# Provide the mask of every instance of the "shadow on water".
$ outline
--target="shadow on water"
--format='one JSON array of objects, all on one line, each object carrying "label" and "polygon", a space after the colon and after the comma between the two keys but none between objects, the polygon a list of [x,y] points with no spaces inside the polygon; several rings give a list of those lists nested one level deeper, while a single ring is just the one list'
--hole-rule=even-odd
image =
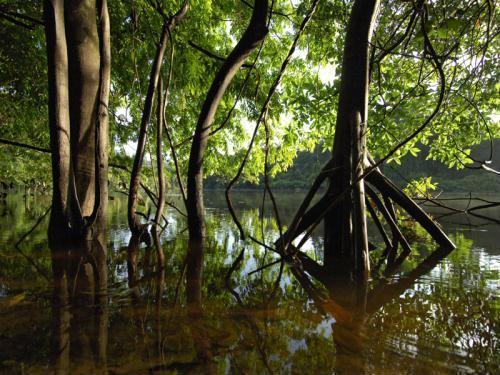
[{"label": "shadow on water", "polygon": [[[152,244],[128,235],[119,200],[114,200],[111,207],[108,239],[76,248],[48,251],[43,239],[46,228],[42,225],[30,234],[18,250],[8,245],[30,230],[44,212],[43,206],[32,215],[16,203],[3,208],[10,219],[17,218],[9,231],[3,230],[0,257],[0,373],[118,374],[173,373],[201,374],[322,373],[356,374],[365,373],[495,373],[498,369],[498,273],[500,260],[487,249],[476,248],[467,231],[451,232],[458,250],[435,249],[426,238],[415,236],[412,253],[400,255],[389,262],[381,262],[372,279],[348,280],[336,275],[322,275],[321,282],[294,264],[283,265],[275,253],[255,243],[237,242],[237,231],[227,216],[215,207],[207,212],[208,237],[204,243],[188,243],[184,232],[185,222],[173,212],[168,212],[169,227],[160,235],[152,232]],[[275,221],[265,215],[261,222],[258,210],[247,207],[239,211],[245,228],[263,243],[272,244],[279,234]],[[306,249],[309,256],[317,260],[322,241],[320,233],[314,236]]]}]

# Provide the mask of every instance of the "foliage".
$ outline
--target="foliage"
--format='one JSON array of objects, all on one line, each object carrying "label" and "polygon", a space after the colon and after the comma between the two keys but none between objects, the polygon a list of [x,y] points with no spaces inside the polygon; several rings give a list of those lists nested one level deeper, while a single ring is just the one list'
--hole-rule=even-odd
[{"label": "foliage", "polygon": [[[470,162],[467,156],[472,145],[500,135],[497,112],[499,87],[495,59],[498,54],[498,15],[492,2],[473,2],[429,3],[423,21],[411,20],[413,2],[382,1],[374,40],[368,140],[369,149],[373,156],[382,157],[423,122],[436,105],[439,89],[439,75],[429,52],[423,49],[424,29],[432,43],[446,77],[445,98],[434,121],[392,156],[391,160],[399,163],[406,154],[416,155],[425,147],[429,158],[459,169]],[[340,66],[349,5],[341,1],[329,0],[321,3],[301,38],[296,52],[271,103],[267,118],[270,139],[269,150],[270,175],[275,176],[289,169],[301,152],[311,152],[318,147],[328,151],[332,143],[340,78]],[[208,56],[195,45],[224,59],[247,25],[251,10],[246,2],[238,0],[192,0],[185,20],[173,33],[173,60],[166,58],[162,75],[165,81],[170,67],[173,73],[166,113],[166,120],[175,144],[182,173],[186,171],[191,136],[206,92],[222,61]],[[251,65],[257,58],[254,70],[241,69],[223,98],[215,119],[214,128],[222,124],[235,104],[231,117],[224,127],[211,138],[204,164],[205,176],[215,176],[223,183],[233,176],[242,159],[261,106],[311,1],[275,1],[268,35],[258,56],[257,50],[246,62]],[[124,1],[110,0],[112,55],[112,86],[110,104],[110,158],[130,167],[138,131],[151,63],[153,59],[163,19],[147,0]],[[0,137],[48,148],[46,61],[43,27],[37,24],[26,29],[0,16],[0,32],[4,42],[0,48]],[[1,145],[0,168],[3,182],[49,184],[50,165],[48,156]],[[257,141],[243,174],[243,181],[257,183],[264,172],[265,135],[262,128],[257,135]],[[42,20],[41,4],[37,1],[2,1],[0,8]],[[146,176],[154,177],[153,126],[147,148],[149,161]],[[170,150],[165,148],[164,159],[169,176],[173,176],[174,167]],[[167,15],[175,12],[182,1],[162,2]],[[115,186],[121,184],[123,172],[113,169],[111,178]],[[387,54],[387,49],[401,37],[403,41]],[[281,180],[278,185],[295,187],[295,183]],[[243,88],[247,73],[250,78]]]},{"label": "foliage", "polygon": [[428,197],[432,196],[432,192],[438,189],[438,184],[432,182],[432,177],[424,177],[419,179],[410,181],[407,185],[404,190],[407,195],[415,197]]}]

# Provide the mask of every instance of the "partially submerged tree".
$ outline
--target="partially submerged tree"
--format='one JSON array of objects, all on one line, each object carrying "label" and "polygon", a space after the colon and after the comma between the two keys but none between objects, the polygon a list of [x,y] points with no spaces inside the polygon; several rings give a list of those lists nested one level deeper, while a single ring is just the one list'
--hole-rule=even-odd
[{"label": "partially submerged tree", "polygon": [[105,224],[107,203],[108,135],[108,102],[110,82],[110,26],[106,0],[99,1],[85,0],[66,2],[59,0],[45,0],[44,6],[47,52],[49,92],[49,122],[51,143],[53,182],[52,208],[49,230],[49,239],[52,244],[63,244],[69,241],[79,242],[93,238],[93,229]]},{"label": "partially submerged tree", "polygon": [[202,107],[195,130],[191,148],[187,178],[187,200],[186,205],[188,217],[188,227],[191,241],[203,241],[205,236],[203,189],[203,163],[213,121],[219,104],[232,79],[250,54],[263,40],[267,33],[268,0],[256,0],[254,6],[250,23],[237,44],[224,62],[213,81]]},{"label": "partially submerged tree", "polygon": [[[324,268],[328,270],[364,273],[370,270],[368,237],[366,226],[366,205],[370,205],[369,210],[386,244],[384,255],[394,258],[400,243],[405,253],[411,250],[399,227],[393,203],[399,205],[433,237],[440,246],[453,248],[453,244],[435,222],[409,197],[384,176],[379,167],[386,161],[420,139],[427,140],[430,124],[447,117],[440,113],[447,112],[464,89],[478,83],[481,71],[488,71],[485,51],[492,38],[491,23],[494,16],[489,1],[482,4],[468,4],[466,10],[472,13],[471,19],[456,20],[452,10],[433,6],[422,1],[398,8],[390,2],[384,2],[385,17],[402,14],[402,21],[395,26],[384,45],[379,41],[372,43],[372,34],[377,18],[378,1],[355,1],[352,7],[345,38],[338,108],[332,157],[316,180],[297,213],[288,230],[277,243],[280,251],[285,254],[298,256],[313,273],[320,268],[303,254],[297,252],[309,237],[313,229],[324,219],[325,227]],[[379,132],[371,134],[368,118],[370,81],[374,80],[374,71],[378,68],[378,92],[373,96],[383,98],[380,69],[384,57],[396,55],[392,62],[400,60],[400,56],[417,60],[417,74],[403,78],[417,81],[413,88],[408,81],[395,108],[419,88],[429,90],[425,99],[435,98],[433,107],[421,109],[424,114],[422,122],[405,136],[396,140],[395,144],[376,162],[366,149],[368,134],[376,140]],[[480,45],[479,51],[468,50],[468,46],[461,46],[461,38],[468,30],[474,33],[474,28],[480,28],[481,22],[486,24],[474,41]],[[310,207],[311,200],[325,179],[329,181],[328,191],[318,202]],[[376,210],[380,212],[392,233],[391,241],[377,215]],[[461,60],[470,65],[462,71],[457,65]],[[296,247],[292,241],[306,231]],[[430,29],[431,21],[439,25],[437,30]],[[479,56],[482,60],[475,67],[473,61]]]},{"label": "partially submerged tree", "polygon": [[[431,158],[460,166],[468,161],[468,145],[500,135],[488,114],[497,103],[491,94],[495,88],[496,68],[493,55],[498,48],[495,6],[491,1],[456,3],[376,1],[346,3],[339,1],[274,1],[247,1],[195,2],[184,25],[171,34],[172,27],[186,12],[187,2],[175,1],[176,16],[166,17],[162,1],[111,2],[114,43],[110,46],[104,9],[106,2],[53,0],[45,2],[49,80],[51,147],[53,162],[54,199],[50,233],[52,240],[93,237],[92,230],[104,215],[107,192],[107,152],[124,164],[130,160],[123,150],[131,142],[138,142],[131,175],[126,166],[119,187],[129,191],[128,219],[131,231],[139,235],[145,228],[136,213],[141,182],[168,164],[175,164],[178,185],[187,174],[186,206],[191,240],[203,241],[203,177],[214,173],[226,178],[236,175],[230,187],[240,178],[256,181],[263,171],[269,194],[269,177],[290,165],[297,150],[311,150],[319,143],[333,145],[333,157],[318,177],[292,221],[277,244],[277,250],[286,256],[300,256],[305,263],[312,265],[298,250],[324,218],[325,222],[325,268],[369,271],[366,217],[368,211],[381,234],[387,248],[386,255],[393,258],[400,244],[406,252],[410,248],[400,229],[394,204],[400,206],[441,244],[451,245],[439,227],[408,197],[382,174],[384,163],[418,151],[418,143],[428,144]],[[148,166],[142,167],[164,53],[169,43],[176,42],[176,61],[171,63],[172,91],[167,112],[158,105],[157,131],[166,123],[172,157],[166,159],[160,143]],[[26,91],[19,71],[10,63],[8,73],[1,73],[2,101],[0,116],[9,119],[0,136],[8,138],[17,132],[11,102],[36,107],[37,100],[25,102],[22,95],[39,92],[33,87]],[[11,30],[12,24],[28,32],[39,26],[28,2],[6,8],[0,3],[1,30]],[[27,111],[37,122],[24,119],[19,141],[39,144],[43,137],[33,130],[41,121],[36,111]],[[114,55],[113,91],[110,100],[112,127],[111,147],[107,147],[107,93],[109,89],[109,50],[112,46]],[[15,38],[9,35],[9,40],[40,49],[39,38]],[[315,204],[310,203],[321,185],[328,180],[328,193]],[[243,63],[263,40],[268,28],[271,32],[252,63]],[[161,188],[147,195],[162,203]],[[14,56],[11,49],[2,46],[1,58]],[[247,128],[250,123],[258,124],[252,135]],[[162,29],[159,43],[153,32]],[[246,150],[248,137],[255,148]],[[37,145],[32,150],[48,151]],[[240,68],[249,74],[235,74]],[[133,123],[140,121],[139,133]],[[154,221],[159,224],[160,209]],[[1,141],[13,145],[23,142]],[[29,142],[30,133],[38,135]],[[242,35],[239,43],[233,35]]]},{"label": "partially submerged tree", "polygon": [[[176,14],[168,17],[165,13],[160,2],[157,2],[157,10],[161,15],[163,19],[163,24],[158,45],[151,69],[146,97],[145,97],[137,146],[129,187],[128,208],[128,220],[130,229],[134,235],[139,235],[144,231],[144,226],[140,224],[136,211],[140,182],[141,171],[145,152],[147,134],[153,110],[154,99],[160,79],[161,69],[163,64],[164,56],[172,32],[175,26],[184,18],[189,6],[189,1],[185,0],[183,4]],[[158,102],[159,111],[163,111],[162,103]],[[158,122],[157,127],[164,126]],[[159,208],[161,203],[158,202]],[[160,93],[160,97],[164,94]]]}]

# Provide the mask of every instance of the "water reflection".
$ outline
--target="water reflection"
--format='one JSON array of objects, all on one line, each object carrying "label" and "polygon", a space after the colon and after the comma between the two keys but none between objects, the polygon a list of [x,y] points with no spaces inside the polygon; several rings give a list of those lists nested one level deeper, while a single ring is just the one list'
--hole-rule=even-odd
[{"label": "water reflection", "polygon": [[366,349],[368,335],[372,334],[368,323],[372,315],[383,309],[384,305],[397,298],[413,285],[417,279],[424,275],[438,265],[452,250],[448,248],[439,248],[428,256],[410,271],[400,275],[397,279],[390,279],[397,271],[409,254],[404,252],[401,257],[392,263],[388,263],[383,278],[371,280],[365,277],[352,280],[346,277],[327,275],[320,276],[327,290],[326,296],[316,287],[311,279],[301,270],[294,270],[294,274],[310,297],[315,303],[319,311],[331,316],[333,320],[331,332],[333,341],[335,345],[335,369],[340,373],[350,373],[357,374],[370,373],[370,359]]},{"label": "water reflection", "polygon": [[[498,270],[494,264],[498,259],[475,246],[463,231],[452,235],[459,248],[449,255],[426,244],[425,239],[417,237],[413,252],[380,263],[376,279],[352,282],[336,275],[322,275],[289,265],[283,266],[274,252],[255,243],[238,243],[236,230],[220,210],[210,210],[207,216],[208,237],[204,244],[189,244],[182,232],[184,220],[169,211],[169,223],[176,223],[160,234],[152,231],[152,244],[130,237],[118,214],[123,208],[116,199],[112,204],[108,257],[105,261],[106,247],[99,243],[74,249],[60,249],[49,253],[40,243],[44,230],[43,226],[27,238],[21,249],[43,272],[54,273],[49,285],[25,257],[3,242],[0,254],[0,344],[0,373],[39,373],[44,372],[93,374],[192,373],[400,373],[459,372],[494,373],[498,368]],[[276,224],[268,217],[261,223],[257,209],[246,209],[240,213],[246,228],[262,242],[271,245],[278,235]],[[4,233],[11,241],[29,230],[40,216],[34,215],[21,228]],[[308,252],[311,261],[318,261],[314,247],[322,247],[319,233],[314,237]],[[13,214],[20,208],[12,205],[9,209]]]},{"label": "water reflection", "polygon": [[108,321],[107,280],[106,247],[102,238],[91,242],[87,242],[71,248],[54,248],[51,253],[53,274],[51,362],[56,374],[86,373],[105,374],[107,365]]}]

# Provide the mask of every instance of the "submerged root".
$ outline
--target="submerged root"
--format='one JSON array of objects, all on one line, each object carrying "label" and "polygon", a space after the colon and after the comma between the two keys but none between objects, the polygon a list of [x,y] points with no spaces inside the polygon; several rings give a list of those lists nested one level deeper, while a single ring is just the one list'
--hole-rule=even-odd
[{"label": "submerged root", "polygon": [[[389,180],[378,168],[369,165],[365,168],[370,171],[364,178],[365,186],[367,195],[366,200],[367,209],[384,241],[386,248],[381,257],[381,261],[387,260],[387,264],[395,266],[411,252],[411,246],[399,226],[393,204],[397,204],[401,208],[416,222],[424,228],[441,248],[452,249],[456,247],[437,223],[411,198]],[[300,207],[289,228],[276,242],[275,246],[285,259],[292,257],[296,261],[300,262],[305,271],[321,281],[326,281],[324,275],[326,267],[319,264],[300,251],[302,246],[326,215],[331,213],[340,202],[350,199],[350,195],[345,192],[333,196],[327,193],[314,204],[310,206],[311,201],[321,184],[331,172],[328,172],[328,163],[316,180]],[[389,228],[392,238],[390,238],[382,222],[381,217]],[[303,235],[299,243],[295,246],[292,242],[301,235]],[[398,249],[401,244],[402,252],[398,258]]]}]

